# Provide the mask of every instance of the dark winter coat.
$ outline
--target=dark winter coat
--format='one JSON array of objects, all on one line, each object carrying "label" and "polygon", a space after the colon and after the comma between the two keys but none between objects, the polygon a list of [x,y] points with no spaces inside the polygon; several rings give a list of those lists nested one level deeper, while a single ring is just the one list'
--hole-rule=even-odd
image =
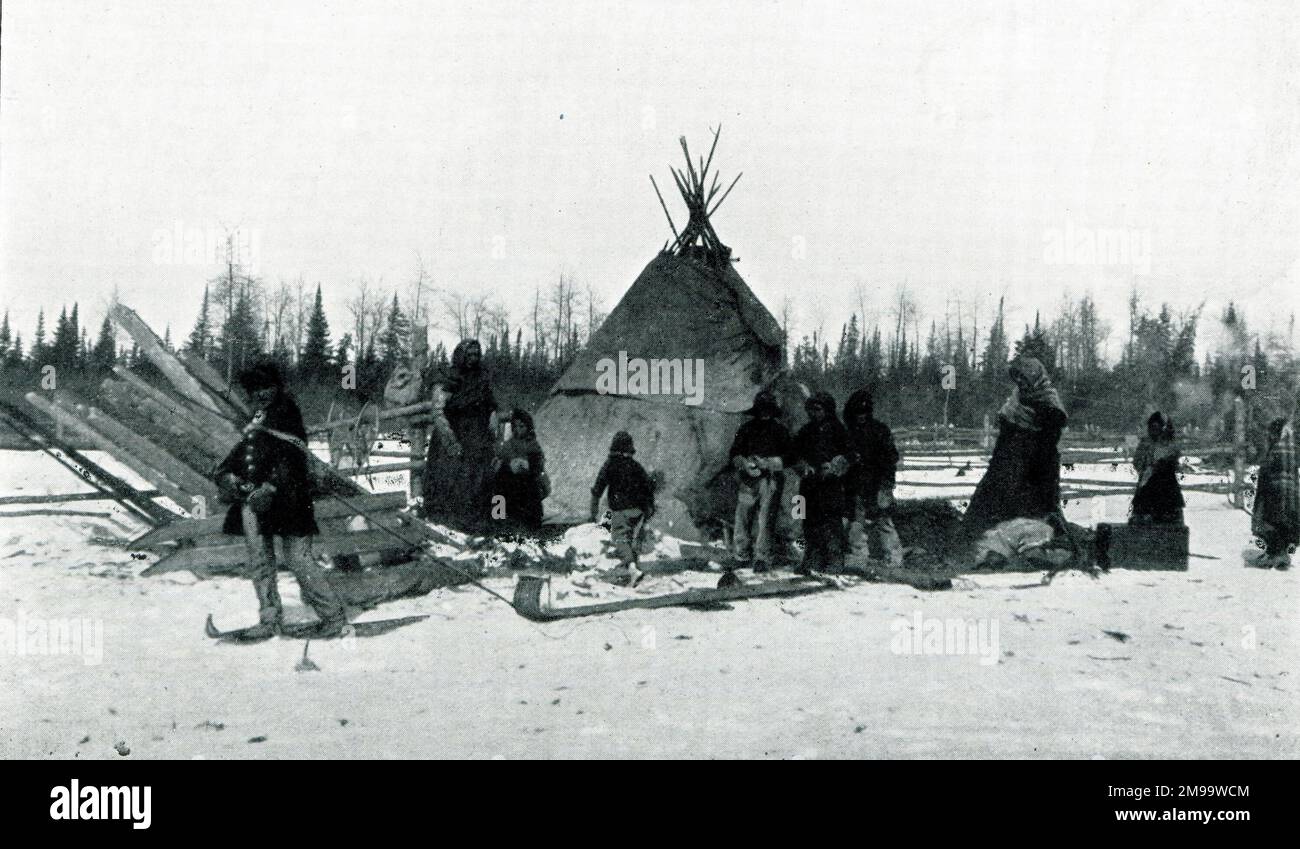
[{"label": "dark winter coat", "polygon": [[[465,350],[470,342],[461,342],[452,355],[452,375],[442,381],[447,395],[443,413],[450,428],[450,434],[436,432],[431,435],[422,486],[426,513],[435,520],[447,522],[465,529],[474,529],[488,517],[488,490],[492,482],[495,438],[489,421],[497,406],[488,376],[482,368],[469,369],[465,362]],[[459,456],[453,456],[448,439],[450,435],[459,445]]]},{"label": "dark winter coat", "polygon": [[999,434],[986,472],[978,486],[965,513],[964,526],[969,532],[981,532],[1003,521],[1016,518],[1043,518],[1059,511],[1060,465],[1058,442],[1068,417],[1042,366],[1029,357],[1016,360],[1025,371],[1012,395],[999,413]]},{"label": "dark winter coat", "polygon": [[611,454],[602,466],[591,490],[593,499],[599,499],[608,488],[608,509],[615,511],[635,508],[651,514],[655,508],[653,482],[639,462],[626,454]]},{"label": "dark winter coat", "polygon": [[799,493],[804,499],[804,525],[838,524],[845,514],[848,502],[845,495],[844,475],[825,470],[824,466],[833,462],[843,464],[846,472],[850,449],[847,432],[835,414],[833,403],[828,396],[823,396],[830,404],[828,417],[820,422],[810,421],[799,430],[794,441],[794,457],[801,470]]},{"label": "dark winter coat", "polygon": [[[877,498],[880,491],[894,488],[899,455],[890,428],[884,423],[875,419],[870,394],[860,390],[851,396],[844,410],[851,466],[845,481],[846,490],[850,495],[848,509],[851,517],[853,497],[861,498],[869,517],[877,512]],[[860,414],[870,417],[865,428],[859,428],[855,420]]]},{"label": "dark winter coat", "polygon": [[[544,453],[535,438],[524,439],[513,438],[504,443],[498,453],[498,467],[492,482],[492,495],[504,497],[507,521],[529,528],[537,528],[542,524],[543,512],[542,477],[545,471]],[[513,459],[525,459],[528,463],[528,470],[523,472],[513,472],[510,465]]]},{"label": "dark winter coat", "polygon": [[760,457],[764,458],[777,457],[782,459],[783,464],[791,461],[792,440],[788,429],[777,419],[767,419],[755,417],[744,422],[737,431],[730,450],[729,457]]},{"label": "dark winter coat", "polygon": [[1135,452],[1134,464],[1139,474],[1139,482],[1132,501],[1132,518],[1138,521],[1165,522],[1181,522],[1181,512],[1184,507],[1184,501],[1177,475],[1180,457],[1177,449],[1172,442],[1162,440],[1157,443],[1146,437]]},{"label": "dark winter coat", "polygon": [[[282,391],[264,411],[258,412],[244,429],[244,437],[217,467],[215,477],[218,481],[227,474],[233,474],[243,483],[258,486],[269,481],[276,489],[268,509],[259,515],[259,530],[263,535],[306,536],[317,534],[318,528],[314,516],[310,478],[305,450],[307,436],[301,413],[293,399]],[[230,505],[222,530],[227,534],[243,534],[241,503]],[[297,445],[268,432],[275,431],[300,441]]]}]

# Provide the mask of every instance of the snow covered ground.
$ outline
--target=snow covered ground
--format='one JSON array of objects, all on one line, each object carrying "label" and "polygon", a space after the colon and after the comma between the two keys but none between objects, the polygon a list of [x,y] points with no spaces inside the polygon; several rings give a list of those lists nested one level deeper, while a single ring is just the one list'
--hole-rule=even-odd
[{"label": "snow covered ground", "polygon": [[[1186,573],[1117,571],[1097,579],[1069,572],[1045,586],[1026,574],[963,577],[951,592],[923,593],[901,585],[861,584],[809,597],[737,603],[731,611],[647,610],[547,624],[530,623],[478,588],[464,587],[386,605],[362,618],[428,613],[429,620],[381,637],[311,643],[312,669],[299,671],[304,644],[286,639],[248,646],[217,645],[202,635],[207,613],[226,627],[253,622],[256,611],[250,584],[234,577],[199,582],[184,572],[145,580],[137,575],[150,562],[109,543],[133,525],[112,503],[82,502],[66,508],[114,516],[0,517],[0,756],[77,758],[490,757],[1300,757],[1300,601],[1296,574],[1244,568],[1250,520],[1219,495],[1188,494],[1193,562]],[[77,491],[86,488],[39,453],[0,451],[0,494]],[[583,573],[553,581],[554,604],[576,604],[621,593]],[[1125,496],[1068,504],[1067,516],[1080,524],[1123,519]],[[971,486],[983,471],[978,466],[961,479],[952,470],[905,473],[901,497],[932,497],[949,490],[905,486],[910,479]],[[597,529],[583,526],[547,548],[558,554],[572,544],[585,567],[601,563]],[[652,577],[639,591],[663,592],[711,583],[709,574]],[[1132,480],[1132,470],[1099,463],[1066,476]],[[291,577],[281,575],[288,615],[306,617]],[[508,597],[513,581],[494,577],[488,584]],[[91,456],[134,480],[109,458]]]}]

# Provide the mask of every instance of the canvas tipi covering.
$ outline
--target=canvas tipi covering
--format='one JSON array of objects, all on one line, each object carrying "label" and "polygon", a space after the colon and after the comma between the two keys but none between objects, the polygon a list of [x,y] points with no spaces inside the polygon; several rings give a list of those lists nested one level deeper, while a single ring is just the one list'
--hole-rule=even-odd
[{"label": "canvas tipi covering", "polygon": [[[781,365],[782,329],[733,268],[729,249],[720,243],[708,223],[703,196],[682,186],[702,186],[707,168],[676,174],[692,217],[673,246],[650,261],[574,362],[559,379],[536,416],[538,438],[545,452],[553,490],[544,507],[549,521],[585,521],[590,506],[590,490],[616,431],[627,430],[634,438],[639,463],[663,475],[655,526],[682,538],[695,538],[695,526],[718,516],[716,484],[727,464],[730,444],[757,392],[775,380]],[[696,405],[683,395],[665,391],[655,394],[609,392],[600,375],[621,357],[624,362],[660,360],[702,361],[702,389]]]}]

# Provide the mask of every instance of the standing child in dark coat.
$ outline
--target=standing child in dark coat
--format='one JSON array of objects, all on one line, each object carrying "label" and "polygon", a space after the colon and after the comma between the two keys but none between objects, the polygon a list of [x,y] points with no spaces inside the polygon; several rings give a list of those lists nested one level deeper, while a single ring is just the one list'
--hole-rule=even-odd
[{"label": "standing child in dark coat", "polygon": [[222,530],[227,534],[242,534],[246,539],[249,570],[259,602],[259,625],[245,632],[246,639],[266,639],[279,632],[283,613],[277,582],[277,568],[274,538],[280,536],[285,565],[297,577],[304,601],[317,612],[322,636],[339,632],[346,623],[345,610],[324,571],[312,557],[312,536],[319,532],[314,516],[307,456],[307,436],[299,408],[283,387],[282,378],[273,364],[260,364],[241,373],[238,380],[256,411],[241,440],[216,469],[215,477],[224,499],[231,504]]},{"label": "standing child in dark coat", "polygon": [[862,389],[853,393],[845,407],[844,415],[851,451],[851,469],[846,480],[847,498],[846,518],[850,521],[849,538],[851,563],[855,566],[866,566],[870,555],[870,544],[873,537],[879,553],[890,567],[903,566],[902,544],[893,522],[895,481],[899,455],[889,426],[875,418],[873,399],[869,390]]},{"label": "standing child in dark coat", "polygon": [[[504,443],[498,451],[492,487],[492,517],[499,525],[502,520],[512,529],[535,530],[541,527],[543,515],[543,500],[547,496],[544,454],[536,438],[532,418],[525,410],[515,409],[511,416],[511,438]],[[499,507],[504,507],[504,515],[500,515]]]},{"label": "standing child in dark coat", "polygon": [[641,532],[655,511],[653,483],[643,467],[634,459],[635,449],[631,434],[621,430],[613,438],[608,457],[599,472],[591,491],[590,521],[596,522],[602,495],[608,490],[608,504],[611,511],[611,538],[620,561],[620,567],[627,567],[627,583],[633,587],[643,577],[637,565]]},{"label": "standing child in dark coat", "polygon": [[840,571],[843,567],[847,541],[844,525],[845,505],[844,476],[848,472],[850,448],[846,432],[836,414],[836,402],[828,393],[818,392],[808,399],[804,406],[810,420],[796,435],[794,452],[797,462],[796,468],[801,478],[799,494],[802,499],[805,548],[804,560],[796,572],[806,575],[814,571]]}]

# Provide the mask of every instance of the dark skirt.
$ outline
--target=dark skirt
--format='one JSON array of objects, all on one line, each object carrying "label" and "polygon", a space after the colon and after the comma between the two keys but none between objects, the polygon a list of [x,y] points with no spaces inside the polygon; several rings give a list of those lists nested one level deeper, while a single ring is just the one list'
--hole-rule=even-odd
[{"label": "dark skirt", "polygon": [[430,448],[423,478],[424,513],[431,520],[465,530],[480,530],[489,515],[489,492],[494,456],[491,443],[480,445],[465,445],[460,457],[452,457],[438,439],[430,440]]},{"label": "dark skirt", "polygon": [[522,474],[512,473],[504,463],[491,482],[490,513],[496,525],[503,521],[498,518],[497,496],[504,500],[505,522],[512,528],[536,529],[542,525],[543,511],[540,482],[537,475],[531,471]]},{"label": "dark skirt", "polygon": [[1035,431],[1024,429],[1003,421],[986,473],[978,485],[964,516],[963,525],[968,533],[979,533],[1004,521],[1017,518],[1044,518],[1059,511],[1060,460],[1057,442],[1060,432],[1052,430]]}]

